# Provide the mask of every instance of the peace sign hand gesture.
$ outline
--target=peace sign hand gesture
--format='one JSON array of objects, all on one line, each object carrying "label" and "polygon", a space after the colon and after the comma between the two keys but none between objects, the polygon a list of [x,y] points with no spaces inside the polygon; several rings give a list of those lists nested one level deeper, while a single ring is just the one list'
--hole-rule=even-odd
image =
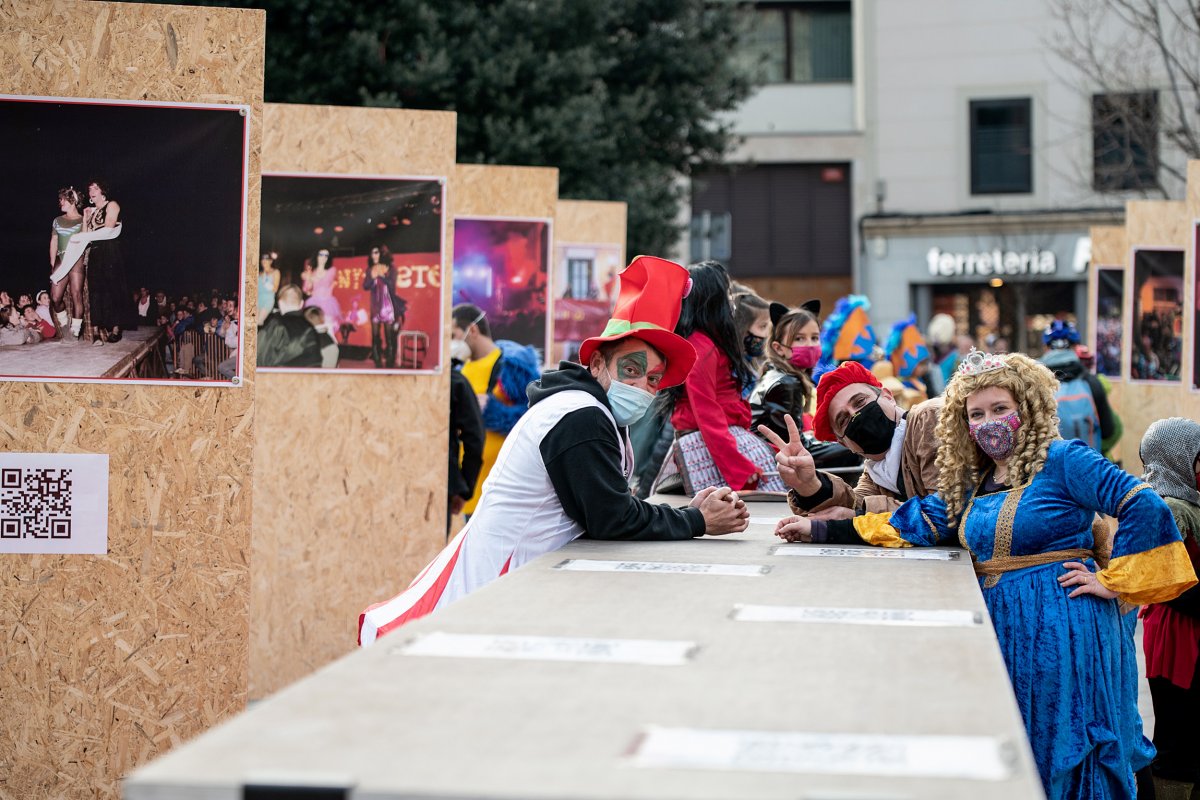
[{"label": "peace sign hand gesture", "polygon": [[791,488],[795,489],[801,496],[811,496],[821,490],[821,484],[816,472],[814,459],[804,446],[800,432],[792,416],[788,413],[785,417],[789,437],[786,442],[773,431],[761,424],[758,428],[759,433],[778,450],[776,457],[781,479]]}]

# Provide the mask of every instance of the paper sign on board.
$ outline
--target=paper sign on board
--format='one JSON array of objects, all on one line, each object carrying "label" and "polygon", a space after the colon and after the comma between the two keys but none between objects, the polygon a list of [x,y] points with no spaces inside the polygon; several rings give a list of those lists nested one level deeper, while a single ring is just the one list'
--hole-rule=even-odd
[{"label": "paper sign on board", "polygon": [[108,492],[108,454],[0,453],[0,553],[49,554],[107,554]]},{"label": "paper sign on board", "polygon": [[942,550],[923,548],[881,548],[859,547],[824,547],[805,544],[782,545],[771,548],[771,555],[802,557],[841,557],[887,559],[957,561],[961,558],[961,551],[953,550]]},{"label": "paper sign on board", "polygon": [[624,561],[593,560],[585,559],[568,559],[555,566],[555,569],[571,571],[640,573],[665,574],[687,574],[729,576],[744,576],[759,577],[770,571],[770,566],[756,565],[707,564],[699,563]]},{"label": "paper sign on board", "polygon": [[882,735],[728,730],[652,727],[642,737],[633,754],[634,766],[648,768],[735,770],[740,771],[953,778],[996,781],[1010,778],[1017,753],[1011,742],[993,737],[957,736]]},{"label": "paper sign on board", "polygon": [[435,632],[419,637],[393,651],[401,655],[585,662],[597,662],[669,666],[686,664],[697,644],[687,641],[607,639],[567,637],[473,634]]},{"label": "paper sign on board", "polygon": [[735,607],[732,617],[738,621],[763,622],[795,622],[939,627],[974,627],[982,624],[982,613],[963,610],[930,610],[874,608],[840,608],[766,605],[740,605]]}]

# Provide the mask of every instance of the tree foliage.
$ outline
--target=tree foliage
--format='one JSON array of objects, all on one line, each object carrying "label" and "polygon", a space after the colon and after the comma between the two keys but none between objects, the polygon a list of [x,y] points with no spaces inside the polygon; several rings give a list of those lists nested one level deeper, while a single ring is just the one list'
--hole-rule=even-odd
[{"label": "tree foliage", "polygon": [[559,167],[561,197],[628,201],[630,251],[662,254],[676,244],[681,177],[723,159],[735,141],[723,112],[733,109],[750,91],[751,83],[730,58],[739,36],[735,3],[698,0],[401,0],[262,0],[250,4],[267,9],[266,98],[272,102],[379,106],[458,111],[458,161]]}]

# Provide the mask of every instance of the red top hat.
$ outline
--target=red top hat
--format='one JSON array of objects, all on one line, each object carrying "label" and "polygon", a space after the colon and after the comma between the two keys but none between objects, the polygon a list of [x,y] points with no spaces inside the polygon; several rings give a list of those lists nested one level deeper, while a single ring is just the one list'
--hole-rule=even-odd
[{"label": "red top hat", "polygon": [[691,278],[685,268],[673,262],[651,256],[637,256],[620,275],[620,287],[612,318],[599,336],[586,339],[581,345],[579,353],[580,363],[587,365],[592,355],[601,344],[631,337],[641,339],[662,354],[667,364],[659,388],[682,384],[696,361],[696,352],[690,343],[673,332],[680,316],[682,300],[691,289]]}]

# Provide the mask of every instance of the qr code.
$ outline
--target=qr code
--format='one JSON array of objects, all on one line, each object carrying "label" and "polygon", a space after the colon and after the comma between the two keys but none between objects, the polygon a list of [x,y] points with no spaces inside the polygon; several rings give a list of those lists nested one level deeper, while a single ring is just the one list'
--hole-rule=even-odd
[{"label": "qr code", "polygon": [[71,539],[72,489],[72,469],[37,469],[3,468],[0,472],[0,539],[46,538],[55,539]]}]

